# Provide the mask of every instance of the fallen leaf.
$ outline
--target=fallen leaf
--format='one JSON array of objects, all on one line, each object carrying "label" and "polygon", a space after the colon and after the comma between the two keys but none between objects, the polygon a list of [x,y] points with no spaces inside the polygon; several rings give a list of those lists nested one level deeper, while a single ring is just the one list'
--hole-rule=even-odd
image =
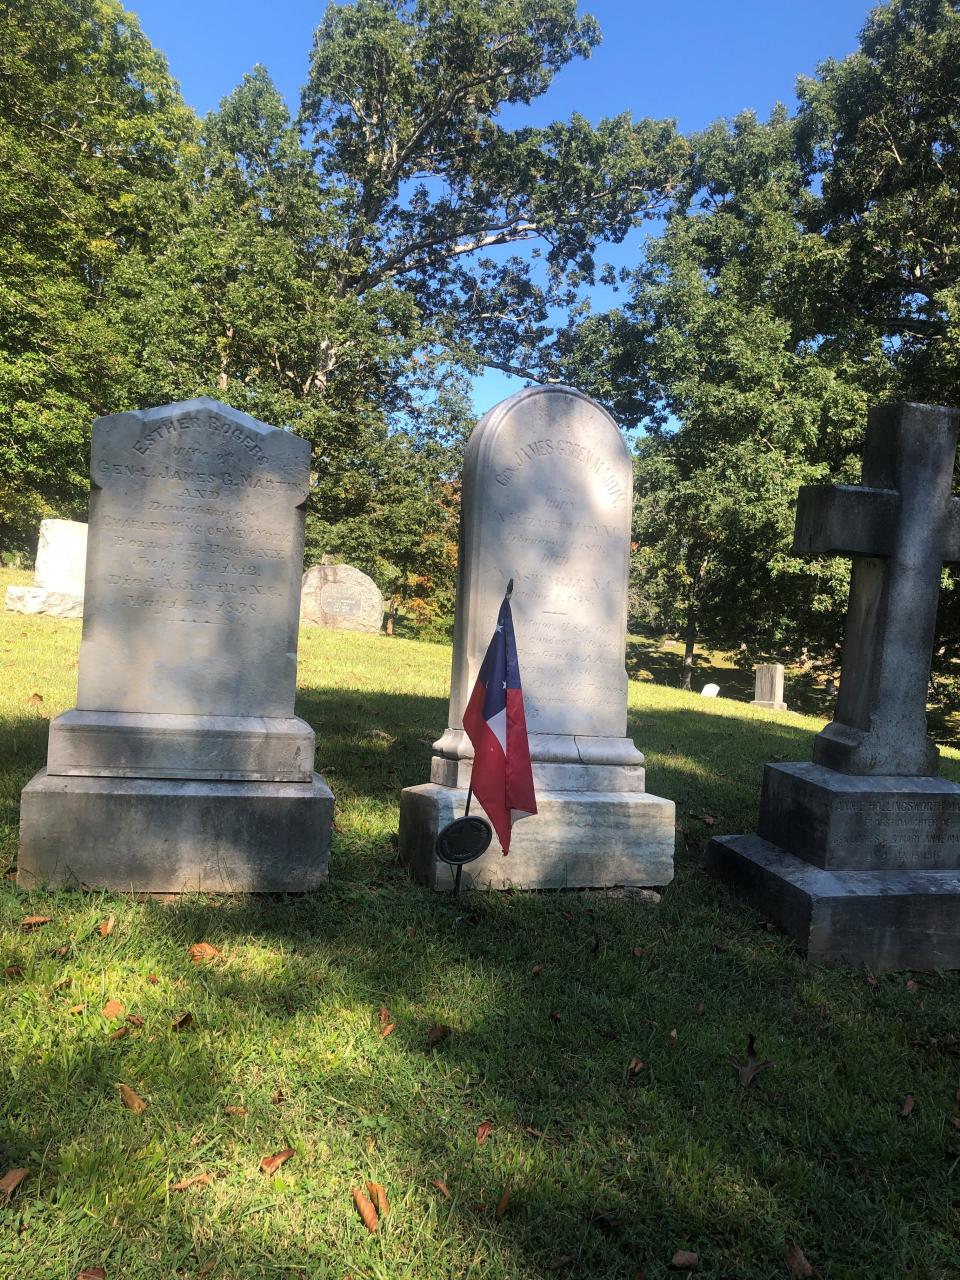
[{"label": "fallen leaf", "polygon": [[713,815],[705,813],[700,815],[700,819],[706,826],[712,826],[716,824],[717,818]]},{"label": "fallen leaf", "polygon": [[573,1256],[568,1254],[562,1254],[556,1256],[547,1264],[548,1270],[557,1271],[566,1269],[572,1266],[574,1262]]},{"label": "fallen leaf", "polygon": [[633,947],[632,955],[638,958],[645,956],[648,952],[649,948],[641,946]]},{"label": "fallen leaf", "polygon": [[561,1019],[559,1011],[550,1011],[548,1015],[550,1021],[559,1026]]},{"label": "fallen leaf", "polygon": [[24,931],[33,931],[51,922],[52,917],[36,915],[38,916],[26,916],[21,921],[21,929]]},{"label": "fallen leaf", "polygon": [[385,1006],[381,1006],[378,1011],[378,1021],[381,1026],[388,1024],[393,1020],[389,1010]]},{"label": "fallen leaf", "polygon": [[294,1149],[288,1148],[272,1155],[263,1157],[260,1163],[260,1169],[266,1173],[273,1175],[280,1166],[295,1154]]},{"label": "fallen leaf", "polygon": [[193,1014],[189,1011],[182,1014],[171,1022],[172,1031],[179,1032],[189,1027],[193,1021]]},{"label": "fallen leaf", "polygon": [[281,1088],[278,1087],[274,1092],[271,1098],[271,1102],[275,1105],[280,1105],[285,1100],[285,1096]]},{"label": "fallen leaf", "polygon": [[523,1127],[523,1132],[528,1135],[537,1138],[541,1138],[544,1136],[542,1131],[532,1126],[527,1125]]},{"label": "fallen leaf", "polygon": [[78,1274],[77,1280],[105,1280],[106,1274],[103,1268],[99,1267],[86,1268]]},{"label": "fallen leaf", "polygon": [[196,1280],[202,1280],[212,1272],[217,1264],[215,1258],[205,1263],[203,1267],[198,1271]]},{"label": "fallen leaf", "polygon": [[98,926],[98,931],[101,937],[106,937],[112,934],[115,924],[115,915],[111,914],[107,920],[101,922]]},{"label": "fallen leaf", "polygon": [[82,1002],[70,1007],[68,1011],[71,1014],[78,1014],[82,1012],[86,1009],[86,1003]]},{"label": "fallen leaf", "polygon": [[67,976],[55,983],[53,989],[55,991],[64,990],[70,988],[73,980],[71,976]]},{"label": "fallen leaf", "polygon": [[746,1088],[758,1073],[776,1065],[771,1061],[759,1062],[756,1057],[755,1036],[750,1032],[747,1043],[746,1058],[742,1061],[731,1055],[730,1061],[736,1070],[741,1083]]},{"label": "fallen leaf", "polygon": [[171,1191],[181,1191],[195,1185],[208,1185],[211,1180],[210,1175],[206,1173],[201,1173],[181,1180],[170,1187]]},{"label": "fallen leaf", "polygon": [[355,1203],[366,1228],[372,1234],[376,1232],[379,1224],[379,1219],[372,1203],[360,1188],[353,1188],[352,1193]]},{"label": "fallen leaf", "polygon": [[452,1198],[451,1193],[446,1183],[442,1180],[433,1180],[432,1184],[448,1200]]},{"label": "fallen leaf", "polygon": [[591,1224],[610,1234],[615,1234],[621,1232],[623,1225],[622,1221],[609,1211],[599,1209],[594,1211],[590,1218]]},{"label": "fallen leaf", "polygon": [[382,1027],[380,1034],[381,1038],[384,1039],[388,1037],[396,1028],[396,1023],[391,1022]]},{"label": "fallen leaf", "polygon": [[205,961],[213,961],[222,958],[222,953],[214,946],[206,942],[194,943],[189,947],[187,952],[194,964],[199,964]]},{"label": "fallen leaf", "polygon": [[0,1192],[9,1200],[20,1185],[26,1178],[29,1172],[27,1168],[15,1168],[8,1171],[0,1180]]},{"label": "fallen leaf", "polygon": [[248,1112],[246,1107],[241,1105],[229,1105],[224,1108],[225,1114],[239,1117],[246,1116]]},{"label": "fallen leaf", "polygon": [[389,1206],[385,1189],[381,1184],[368,1180],[366,1184],[368,1196],[375,1205],[378,1213],[382,1217],[388,1216],[389,1211]]},{"label": "fallen leaf", "polygon": [[504,1217],[509,1208],[511,1196],[511,1190],[510,1183],[506,1182],[502,1194],[495,1210],[495,1218],[499,1221]]},{"label": "fallen leaf", "polygon": [[413,926],[407,926],[405,930],[405,934],[407,938],[412,939],[416,936],[416,928]]},{"label": "fallen leaf", "polygon": [[867,973],[866,980],[871,987],[876,988],[878,985],[878,979],[872,974]]},{"label": "fallen leaf", "polygon": [[140,1015],[132,1014],[127,1014],[125,1021],[135,1028],[142,1028],[145,1024],[144,1020]]},{"label": "fallen leaf", "polygon": [[118,1087],[123,1105],[136,1114],[140,1114],[146,1110],[147,1104],[131,1087],[121,1082]]},{"label": "fallen leaf", "polygon": [[700,1264],[698,1254],[684,1250],[678,1250],[674,1254],[669,1265],[672,1270],[688,1272],[697,1272],[700,1268]]},{"label": "fallen leaf", "polygon": [[125,1025],[122,1025],[110,1034],[109,1039],[114,1040],[120,1039],[126,1036],[129,1031],[129,1027]]},{"label": "fallen leaf", "polygon": [[908,1093],[901,1107],[899,1114],[901,1118],[906,1118],[912,1113],[915,1103],[914,1096]]},{"label": "fallen leaf", "polygon": [[65,945],[55,949],[52,954],[55,957],[61,958],[66,957],[69,953],[69,948]]},{"label": "fallen leaf", "polygon": [[5,967],[4,973],[7,978],[18,978],[23,976],[23,969],[21,965],[17,964],[13,964]]},{"label": "fallen leaf", "polygon": [[786,1264],[790,1274],[800,1280],[813,1276],[813,1269],[803,1252],[793,1239],[787,1239]]},{"label": "fallen leaf", "polygon": [[672,1029],[667,1038],[667,1047],[672,1049],[677,1047],[678,1039],[678,1033],[676,1029]]},{"label": "fallen leaf", "polygon": [[535,963],[532,967],[531,972],[533,976],[540,976],[543,968],[542,963]]},{"label": "fallen leaf", "polygon": [[486,1141],[493,1127],[490,1122],[483,1122],[478,1127],[476,1131],[476,1140],[478,1145],[483,1145]]},{"label": "fallen leaf", "polygon": [[627,1075],[631,1078],[636,1078],[645,1069],[645,1064],[643,1060],[638,1057],[634,1056],[629,1061],[627,1069]]},{"label": "fallen leaf", "polygon": [[101,1012],[103,1017],[109,1020],[125,1017],[126,1011],[125,1006],[118,999],[110,999],[103,1007]]},{"label": "fallen leaf", "polygon": [[147,981],[152,985],[158,984],[159,980],[155,973],[150,973],[147,977]]},{"label": "fallen leaf", "polygon": [[429,1030],[427,1038],[427,1042],[430,1047],[434,1047],[448,1038],[451,1033],[451,1028],[444,1024],[434,1024]]},{"label": "fallen leaf", "polygon": [[28,705],[39,705],[43,704],[44,700],[43,696],[37,692],[32,692],[25,700]]}]

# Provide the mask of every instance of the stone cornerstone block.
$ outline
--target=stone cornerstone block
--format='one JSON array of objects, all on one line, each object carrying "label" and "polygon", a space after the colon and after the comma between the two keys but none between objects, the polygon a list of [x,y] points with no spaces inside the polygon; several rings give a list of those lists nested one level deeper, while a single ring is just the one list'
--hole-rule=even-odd
[{"label": "stone cornerstone block", "polygon": [[514,579],[512,606],[539,813],[515,825],[508,859],[495,847],[463,872],[475,886],[538,888],[665,884],[671,879],[674,838],[673,802],[646,794],[642,754],[627,735],[627,679],[624,664],[632,503],[632,461],[617,426],[601,406],[574,389],[552,386],[521,391],[492,409],[473,430],[465,454],[449,721],[447,730],[434,745],[430,784],[406,789],[401,796],[400,855],[417,879],[441,889],[451,884],[443,865],[434,866],[433,844],[438,828],[463,813],[474,750],[462,727],[463,712],[477,676],[508,581]]},{"label": "stone cornerstone block", "polygon": [[293,716],[304,515],[309,483],[309,442],[205,398],[97,420],[93,428],[84,623],[79,665],[77,707],[51,723],[47,767],[23,790],[18,882],[30,886],[40,882],[147,891],[291,891],[312,888],[326,877],[333,799],[323,780],[313,773],[314,734],[308,725]]}]

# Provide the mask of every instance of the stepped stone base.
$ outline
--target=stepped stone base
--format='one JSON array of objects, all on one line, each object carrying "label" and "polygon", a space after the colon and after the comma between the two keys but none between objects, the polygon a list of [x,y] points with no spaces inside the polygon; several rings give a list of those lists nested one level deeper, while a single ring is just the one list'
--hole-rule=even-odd
[{"label": "stepped stone base", "polygon": [[[628,886],[643,887],[664,885],[672,881],[675,834],[675,803],[640,791],[569,791],[538,792],[538,814],[514,825],[509,856],[504,858],[496,835],[484,856],[463,868],[463,887],[545,889]],[[467,787],[449,787],[431,783],[404,789],[401,794],[399,855],[415,880],[437,890],[452,890],[455,870],[435,857],[437,831],[465,812]]]},{"label": "stepped stone base", "polygon": [[65,618],[83,618],[84,598],[80,595],[33,586],[12,586],[7,588],[4,606],[7,610],[25,614],[43,614]]},{"label": "stepped stone base", "polygon": [[215,781],[52,776],[44,768],[27,785],[22,792],[18,884],[29,889],[43,883],[53,887],[93,887],[142,892],[303,892],[326,882],[334,799],[324,780],[314,773],[309,783]]},{"label": "stepped stone base", "polygon": [[740,835],[714,838],[707,849],[707,867],[739,897],[787,932],[814,961],[867,965],[872,971],[946,969],[960,968],[960,870],[836,870],[819,867],[756,835]]}]

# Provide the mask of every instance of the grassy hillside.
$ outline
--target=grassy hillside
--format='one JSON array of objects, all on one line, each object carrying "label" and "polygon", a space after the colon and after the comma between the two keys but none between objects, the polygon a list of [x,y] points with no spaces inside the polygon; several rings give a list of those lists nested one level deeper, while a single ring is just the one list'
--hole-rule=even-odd
[{"label": "grassy hillside", "polygon": [[[0,1175],[17,1166],[30,1172],[0,1213],[0,1276],[72,1280],[85,1268],[102,1267],[108,1280],[460,1277],[666,1277],[675,1250],[696,1251],[705,1276],[758,1280],[787,1275],[787,1240],[796,1240],[821,1278],[956,1277],[960,1054],[956,975],[870,975],[807,967],[789,943],[701,876],[702,849],[710,830],[751,830],[765,760],[807,757],[819,721],[632,683],[630,731],[647,755],[649,789],[678,801],[678,876],[659,906],[617,893],[498,894],[441,900],[407,883],[394,861],[399,789],[427,778],[431,741],[445,726],[449,649],[386,638],[310,632],[302,636],[298,711],[318,730],[317,763],[339,800],[330,887],[304,899],[138,901],[104,894],[21,894],[8,880],[0,891]],[[48,718],[73,704],[80,623],[0,614],[0,862],[13,865],[19,789],[43,762]],[[368,1178],[385,1185],[392,1209],[375,1236],[365,1232],[350,1194]],[[769,1067],[745,1089],[731,1064],[752,1032]],[[117,1083],[129,1085],[148,1105],[140,1115],[122,1107]],[[273,1174],[260,1171],[261,1158],[291,1148],[294,1154]],[[204,940],[220,954],[195,965],[186,949]],[[379,1008],[387,1008],[396,1030],[382,1038]],[[51,917],[33,932],[20,927],[27,914]],[[960,757],[950,751],[943,771],[960,779]],[[138,1022],[103,1014],[112,999]],[[452,1031],[432,1048],[428,1032],[438,1023]]]}]

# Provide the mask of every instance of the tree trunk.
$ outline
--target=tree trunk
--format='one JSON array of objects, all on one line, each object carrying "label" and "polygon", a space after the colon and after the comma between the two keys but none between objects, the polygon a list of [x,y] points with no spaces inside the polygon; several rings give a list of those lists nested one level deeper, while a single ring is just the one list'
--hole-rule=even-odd
[{"label": "tree trunk", "polygon": [[684,654],[683,659],[682,690],[691,691],[691,682],[693,670],[694,651],[697,637],[697,625],[695,608],[692,602],[688,608],[686,625],[684,631]]}]

